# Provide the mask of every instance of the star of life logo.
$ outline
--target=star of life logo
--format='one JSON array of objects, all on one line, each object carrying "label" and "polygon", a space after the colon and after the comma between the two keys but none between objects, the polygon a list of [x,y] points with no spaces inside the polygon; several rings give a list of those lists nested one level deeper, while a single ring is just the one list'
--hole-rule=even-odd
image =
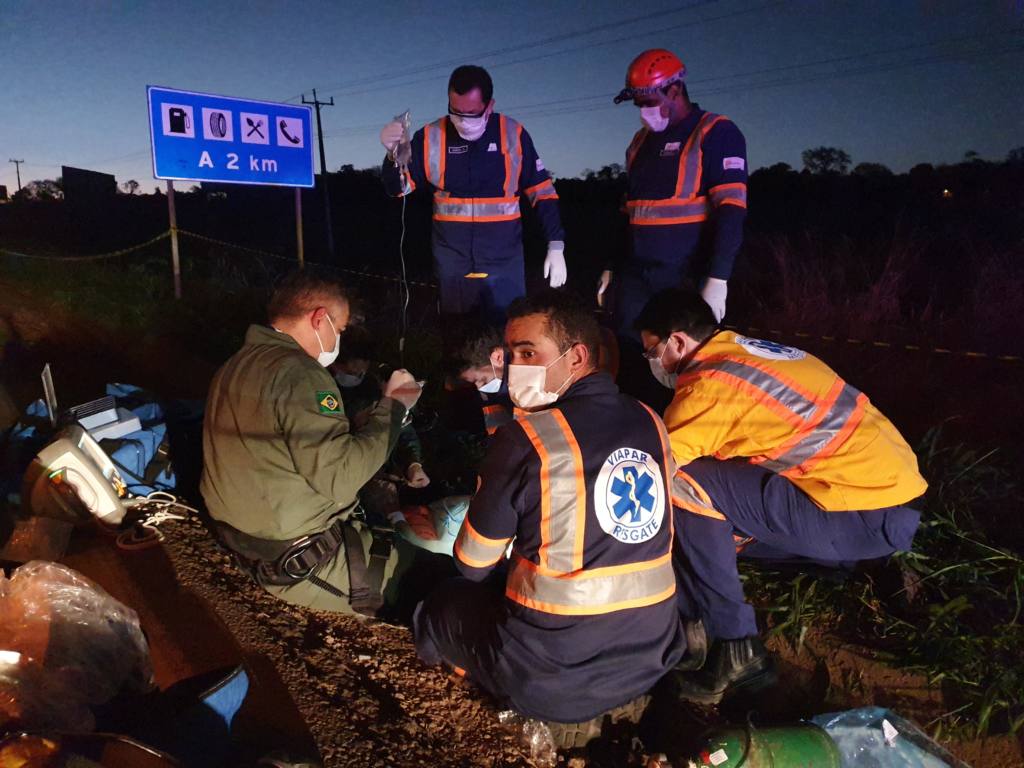
[{"label": "star of life logo", "polygon": [[649,453],[633,448],[623,447],[612,452],[604,462],[595,483],[595,510],[598,521],[605,533],[624,543],[635,544],[650,540],[658,533],[664,523],[665,491],[661,469]]},{"label": "star of life logo", "polygon": [[735,341],[749,353],[766,359],[792,361],[800,360],[806,357],[806,353],[799,349],[768,340],[758,339],[737,335]]}]

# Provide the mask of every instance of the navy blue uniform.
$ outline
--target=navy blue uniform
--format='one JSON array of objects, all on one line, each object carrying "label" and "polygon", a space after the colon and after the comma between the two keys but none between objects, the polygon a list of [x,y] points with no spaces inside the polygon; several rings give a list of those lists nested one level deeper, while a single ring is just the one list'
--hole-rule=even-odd
[{"label": "navy blue uniform", "polygon": [[565,241],[559,213],[557,193],[526,129],[510,118],[493,113],[482,136],[474,142],[462,139],[446,116],[418,130],[411,140],[412,155],[407,173],[402,173],[390,159],[383,161],[382,176],[387,194],[400,197],[420,187],[430,187],[435,195],[432,242],[435,272],[439,283],[442,312],[460,314],[481,308],[487,321],[502,323],[508,303],[525,293],[525,281],[519,197],[524,194],[537,211],[548,243]]},{"label": "navy blue uniform", "polygon": [[615,274],[615,324],[621,336],[634,337],[633,322],[649,298],[659,290],[677,286],[688,279],[699,285],[707,276],[728,280],[742,241],[746,207],[746,143],[740,130],[726,118],[708,113],[695,104],[684,121],[657,134],[641,128],[627,151],[628,186],[627,209],[630,217],[631,253]]},{"label": "navy blue uniform", "polygon": [[[445,662],[465,670],[469,678],[524,715],[559,722],[582,722],[627,702],[649,690],[680,659],[686,648],[675,602],[675,577],[671,567],[672,529],[668,480],[672,462],[663,425],[653,412],[618,391],[608,374],[594,373],[575,383],[551,408],[525,416],[497,430],[481,469],[480,484],[456,542],[455,561],[464,578],[439,586],[416,612],[413,630],[419,655],[428,663]],[[513,542],[511,559],[503,560],[509,542]]]}]

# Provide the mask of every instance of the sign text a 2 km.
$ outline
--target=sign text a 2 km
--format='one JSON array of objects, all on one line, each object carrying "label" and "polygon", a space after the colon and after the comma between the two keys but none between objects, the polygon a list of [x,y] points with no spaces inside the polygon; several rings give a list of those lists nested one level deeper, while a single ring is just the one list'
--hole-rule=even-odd
[{"label": "sign text a 2 km", "polygon": [[162,179],[305,187],[314,187],[311,108],[307,107],[252,100],[148,86],[149,115],[155,179]]}]

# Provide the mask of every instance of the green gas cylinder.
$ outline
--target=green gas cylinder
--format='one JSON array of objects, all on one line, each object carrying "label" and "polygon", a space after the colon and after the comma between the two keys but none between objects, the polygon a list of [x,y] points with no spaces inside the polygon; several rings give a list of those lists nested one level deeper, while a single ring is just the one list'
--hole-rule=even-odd
[{"label": "green gas cylinder", "polygon": [[689,759],[688,766],[695,768],[819,768],[841,768],[840,754],[834,742],[824,730],[813,724],[798,724],[787,726],[757,728],[752,726],[740,727],[725,726],[712,729],[703,737],[701,748]]}]

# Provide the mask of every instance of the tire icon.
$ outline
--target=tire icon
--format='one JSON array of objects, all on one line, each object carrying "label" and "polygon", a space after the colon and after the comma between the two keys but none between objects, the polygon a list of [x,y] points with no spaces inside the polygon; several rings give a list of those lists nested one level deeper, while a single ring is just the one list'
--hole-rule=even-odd
[{"label": "tire icon", "polygon": [[220,112],[212,112],[209,117],[209,125],[212,136],[218,138],[224,138],[227,133],[227,125],[225,115]]}]

